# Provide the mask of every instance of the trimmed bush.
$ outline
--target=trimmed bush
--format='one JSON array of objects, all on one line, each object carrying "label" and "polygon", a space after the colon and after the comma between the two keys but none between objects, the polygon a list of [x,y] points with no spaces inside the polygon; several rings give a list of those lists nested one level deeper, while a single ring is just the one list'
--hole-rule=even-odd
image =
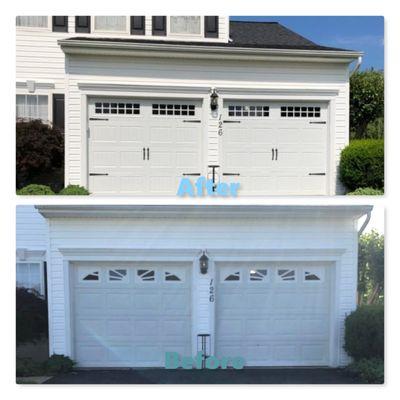
[{"label": "trimmed bush", "polygon": [[75,365],[74,361],[70,359],[70,358],[63,355],[61,355],[53,354],[44,364],[44,368],[46,372],[52,375],[54,374],[65,373],[72,371],[74,365]]},{"label": "trimmed bush", "polygon": [[24,188],[17,190],[17,195],[53,195],[55,194],[51,189],[49,186],[35,184],[31,184],[29,185],[24,187]]},{"label": "trimmed bush", "polygon": [[38,376],[46,374],[43,366],[42,363],[35,361],[31,358],[17,358],[16,361],[16,376],[19,377],[23,377]]},{"label": "trimmed bush", "polygon": [[382,195],[384,194],[383,190],[370,188],[371,187],[366,187],[368,188],[359,188],[352,192],[348,192],[347,195],[364,195],[369,196]]},{"label": "trimmed bush", "polygon": [[370,188],[383,190],[384,186],[384,144],[383,140],[377,139],[368,139],[364,140],[354,140],[342,151],[339,169],[340,178],[343,184],[351,191],[361,188]]},{"label": "trimmed bush", "polygon": [[353,357],[357,361],[366,358],[366,359],[375,358],[384,359],[384,310],[383,305],[366,305],[360,307],[345,318],[345,343],[344,348],[349,355]]},{"label": "trimmed bush", "polygon": [[374,359],[362,359],[351,364],[346,368],[347,372],[352,376],[356,377],[360,379],[362,383],[375,384],[384,384],[384,361],[381,359]]},{"label": "trimmed bush", "polygon": [[63,189],[57,194],[62,195],[88,195],[90,194],[87,189],[81,186],[77,185],[69,185]]},{"label": "trimmed bush", "polygon": [[47,335],[48,330],[48,326],[47,303],[39,294],[32,290],[24,288],[16,288],[16,339],[17,345],[36,341]]},{"label": "trimmed bush", "polygon": [[64,134],[57,128],[44,123],[40,120],[36,120],[28,121],[22,120],[16,122],[16,165],[17,189],[33,183],[47,185],[51,186],[54,191],[60,190],[64,185]]}]

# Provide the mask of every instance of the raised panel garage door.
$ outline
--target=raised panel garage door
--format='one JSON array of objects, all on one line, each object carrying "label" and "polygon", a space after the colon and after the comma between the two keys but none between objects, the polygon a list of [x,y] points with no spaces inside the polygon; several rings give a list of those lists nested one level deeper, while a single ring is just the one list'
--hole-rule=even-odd
[{"label": "raised panel garage door", "polygon": [[331,274],[329,266],[309,263],[277,264],[254,263],[246,264],[218,264],[218,280],[216,304],[216,340],[215,347],[217,356],[243,356],[247,366],[308,366],[329,365],[329,350]]},{"label": "raised panel garage door", "polygon": [[[220,145],[221,159],[221,180],[226,182],[239,181],[241,185],[240,195],[327,195],[328,153],[328,116],[326,103],[304,103],[233,101],[229,101],[224,103],[223,118],[223,127]],[[229,174],[241,174],[239,176]]]},{"label": "raised panel garage door", "polygon": [[201,173],[203,165],[202,158],[202,141],[204,137],[202,130],[202,113],[201,102],[189,100],[157,100],[94,98],[89,100],[89,131],[88,135],[89,159],[89,192],[97,194],[165,195],[176,194],[179,181],[183,173]]},{"label": "raised panel garage door", "polygon": [[191,354],[191,323],[190,266],[182,263],[128,263],[81,263],[73,265],[73,299],[72,303],[74,348],[73,357],[80,367],[164,367],[165,351],[175,351],[181,354]]}]

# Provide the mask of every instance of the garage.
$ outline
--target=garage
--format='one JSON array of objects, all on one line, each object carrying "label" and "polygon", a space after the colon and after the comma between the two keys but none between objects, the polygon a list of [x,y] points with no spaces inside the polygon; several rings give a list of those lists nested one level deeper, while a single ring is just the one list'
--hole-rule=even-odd
[{"label": "garage", "polygon": [[328,112],[327,103],[291,102],[283,102],[225,101],[223,115],[223,127],[220,144],[222,180],[226,182],[240,181],[241,187],[240,195],[326,195],[328,190]]},{"label": "garage", "polygon": [[186,263],[100,263],[82,262],[73,264],[73,301],[74,357],[79,367],[119,367],[148,366],[159,367],[164,366],[165,351],[173,351],[183,354],[191,354],[191,322],[190,269]]},{"label": "garage", "polygon": [[229,263],[223,263],[217,266],[219,274],[218,279],[216,307],[216,353],[218,357],[227,356],[235,354],[244,357],[247,366],[312,366],[329,365],[330,310],[330,287],[331,277],[329,265],[318,263],[297,263]]},{"label": "garage", "polygon": [[88,103],[89,124],[88,143],[89,192],[97,194],[162,195],[172,195],[176,193],[179,180],[185,173],[200,174],[204,168],[202,151],[204,138],[202,130],[202,109],[200,101],[186,100],[149,100],[126,98],[91,98]]}]

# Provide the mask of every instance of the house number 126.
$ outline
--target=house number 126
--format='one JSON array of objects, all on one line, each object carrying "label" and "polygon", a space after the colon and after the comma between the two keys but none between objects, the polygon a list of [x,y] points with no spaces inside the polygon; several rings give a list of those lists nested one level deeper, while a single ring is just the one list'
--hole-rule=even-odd
[{"label": "house number 126", "polygon": [[223,129],[222,114],[219,115],[218,126],[218,135],[221,136],[223,135]]},{"label": "house number 126", "polygon": [[213,283],[213,279],[210,280],[209,291],[209,302],[211,302],[211,303],[215,301],[214,287]]}]

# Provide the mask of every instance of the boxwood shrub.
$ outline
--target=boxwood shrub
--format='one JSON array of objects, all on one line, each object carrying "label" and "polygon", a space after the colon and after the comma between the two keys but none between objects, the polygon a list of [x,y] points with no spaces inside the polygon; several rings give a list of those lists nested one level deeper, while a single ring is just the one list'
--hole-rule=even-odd
[{"label": "boxwood shrub", "polygon": [[352,192],[348,192],[347,195],[362,195],[371,196],[378,195],[382,195],[384,194],[383,190],[379,189],[376,189],[368,187],[366,188],[359,188]]},{"label": "boxwood shrub", "polygon": [[345,343],[344,348],[349,355],[353,357],[357,361],[363,359],[378,358],[383,360],[384,356],[384,310],[383,305],[366,305],[360,307],[346,317],[345,324]]},{"label": "boxwood shrub", "polygon": [[363,359],[356,361],[349,365],[346,369],[348,374],[359,379],[362,383],[375,384],[384,384],[384,362],[382,359],[374,358],[372,359]]},{"label": "boxwood shrub", "polygon": [[18,190],[17,191],[17,195],[53,195],[55,194],[49,186],[43,185],[34,184],[30,184],[30,185],[24,187]]},{"label": "boxwood shrub", "polygon": [[61,195],[88,195],[90,194],[87,189],[81,186],[77,185],[69,185],[61,190],[58,194]]},{"label": "boxwood shrub", "polygon": [[370,188],[383,190],[384,186],[384,141],[380,139],[366,139],[364,140],[354,140],[342,151],[339,169],[340,179],[350,192],[360,188]]}]

